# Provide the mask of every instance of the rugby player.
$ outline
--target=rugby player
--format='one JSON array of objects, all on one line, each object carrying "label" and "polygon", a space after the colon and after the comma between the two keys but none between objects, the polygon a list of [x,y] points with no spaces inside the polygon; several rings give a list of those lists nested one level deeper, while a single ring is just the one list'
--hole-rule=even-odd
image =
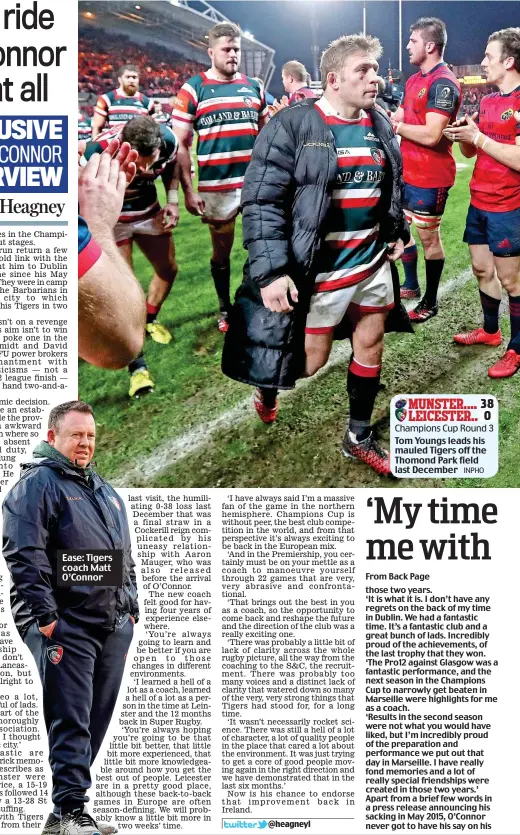
[{"label": "rugby player", "polygon": [[292,388],[299,373],[310,377],[326,364],[331,350],[335,328],[349,318],[353,350],[347,380],[350,416],[342,447],[344,455],[364,462],[380,474],[390,475],[389,455],[376,441],[371,428],[371,418],[380,380],[385,321],[396,303],[390,263],[401,255],[409,234],[402,206],[401,158],[390,120],[375,105],[381,44],[376,38],[353,35],[336,39],[322,55],[321,74],[324,93],[319,101],[306,100],[285,108],[268,124],[255,144],[251,164],[246,174],[243,199],[244,243],[248,250],[248,264],[236,301],[223,355],[223,370],[229,376],[256,386],[255,409],[265,424],[276,419],[276,388]]},{"label": "rugby player", "polygon": [[[443,60],[447,37],[445,24],[437,18],[421,18],[409,28],[411,33],[407,46],[411,63],[421,70],[409,78],[406,84],[403,106],[393,114],[394,129],[401,138],[405,188],[405,211],[408,223],[414,222],[423,248],[426,272],[426,288],[423,298],[409,315],[412,322],[419,323],[427,320],[438,313],[437,293],[445,261],[445,254],[440,235],[440,227],[449,191],[455,180],[456,166],[450,142],[443,136],[443,130],[458,112],[461,96],[460,86],[454,75]],[[413,236],[403,255],[405,281],[401,293],[402,298],[420,297],[420,290],[417,275],[417,248]]]},{"label": "rugby player", "polygon": [[120,125],[137,116],[154,114],[154,104],[152,100],[139,91],[139,68],[132,64],[125,64],[118,70],[118,88],[103,94],[98,97],[92,120],[92,140],[96,139],[103,130]]},{"label": "rugby player", "polygon": [[282,71],[282,81],[284,89],[288,95],[288,103],[291,104],[296,101],[302,100],[305,98],[317,98],[317,92],[308,86],[309,75],[305,66],[300,62],[296,60],[292,60],[283,64]]},{"label": "rugby player", "polygon": [[[250,78],[239,72],[241,43],[239,27],[231,23],[218,23],[210,30],[208,54],[211,60],[211,69],[194,76],[182,86],[175,101],[172,116],[172,123],[179,142],[179,164],[187,209],[208,224],[212,243],[212,253],[210,267],[219,303],[218,328],[223,333],[227,332],[230,306],[230,255],[234,239],[235,219],[239,209],[242,184],[257,134],[267,117],[263,88],[256,79]],[[197,155],[199,176],[198,195],[193,189],[190,176],[190,147],[194,130],[198,135]]]},{"label": "rugby player", "polygon": [[479,344],[497,346],[501,344],[502,338],[499,326],[499,308],[503,287],[508,294],[511,330],[511,335],[505,355],[488,370],[489,376],[495,378],[511,377],[520,367],[520,27],[498,30],[489,37],[482,65],[488,83],[496,85],[499,91],[483,97],[479,105],[478,121],[468,116],[445,129],[445,137],[458,142],[465,157],[477,157],[470,185],[471,198],[463,241],[468,243],[474,273],[479,283],[480,298],[484,316],[483,327],[454,336],[455,343],[462,345]]},{"label": "rugby player", "polygon": [[[146,331],[154,341],[167,345],[171,339],[171,333],[156,320],[162,305],[169,293],[177,273],[174,244],[171,231],[178,224],[178,185],[176,158],[178,145],[176,137],[167,127],[158,124],[147,116],[139,116],[100,136],[98,140],[87,145],[85,156],[89,157],[94,153],[103,151],[115,134],[138,152],[136,177],[125,192],[125,198],[119,220],[114,229],[115,241],[127,262],[132,268],[132,251],[134,241],[153,267],[154,274],[148,290],[147,303]],[[129,365],[130,379],[129,397],[139,396],[152,390],[155,385],[148,371],[143,352]],[[167,195],[167,203],[161,208],[158,201],[155,180],[161,176]]]}]

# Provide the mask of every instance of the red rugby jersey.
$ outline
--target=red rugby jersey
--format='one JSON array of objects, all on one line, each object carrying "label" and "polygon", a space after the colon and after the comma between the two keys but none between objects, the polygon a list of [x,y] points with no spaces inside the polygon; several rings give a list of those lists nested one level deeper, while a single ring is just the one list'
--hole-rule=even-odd
[{"label": "red rugby jersey", "polygon": [[[406,83],[403,106],[405,124],[416,125],[425,125],[427,112],[434,112],[449,116],[451,121],[455,119],[460,105],[461,91],[459,82],[443,61],[426,74],[419,72],[410,77]],[[410,185],[423,188],[450,187],[455,181],[456,169],[451,143],[442,136],[438,144],[432,148],[424,146],[403,137],[401,144],[401,151],[403,159],[404,181]]]},{"label": "red rugby jersey", "polygon": [[[520,173],[495,160],[484,151],[477,149],[477,159],[470,184],[471,202],[476,208],[486,211],[495,212],[511,211],[520,208]],[[520,134],[520,124],[514,119],[514,112],[520,110],[520,86],[508,94],[494,93],[483,97],[480,103],[478,120],[479,128],[483,134],[500,143],[513,145]]]}]

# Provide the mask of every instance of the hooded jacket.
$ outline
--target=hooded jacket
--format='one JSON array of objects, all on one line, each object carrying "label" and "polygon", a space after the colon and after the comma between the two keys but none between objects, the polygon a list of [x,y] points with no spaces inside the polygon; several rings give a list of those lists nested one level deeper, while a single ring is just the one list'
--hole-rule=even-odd
[{"label": "hooded jacket", "polygon": [[[11,606],[16,627],[23,636],[33,621],[44,627],[61,615],[84,626],[96,627],[108,631],[114,628],[118,619],[131,614],[137,622],[139,616],[135,569],[131,554],[130,534],[124,504],[112,487],[90,468],[77,467],[47,443],[38,446],[34,453],[45,456],[23,465],[21,478],[8,494],[3,502],[3,551],[11,576]],[[122,587],[85,585],[62,587],[57,586],[57,550],[101,549],[122,551],[123,583]]]},{"label": "hooded jacket", "polygon": [[[242,196],[244,246],[248,252],[243,281],[237,293],[224,346],[222,368],[227,376],[246,383],[279,388],[292,388],[304,368],[304,328],[316,271],[317,256],[322,243],[322,231],[336,181],[337,158],[333,135],[316,109],[311,99],[284,108],[260,131],[246,172]],[[383,179],[381,199],[378,208],[381,241],[391,242],[401,238],[406,244],[410,237],[403,210],[402,162],[398,144],[387,115],[376,107],[371,113],[375,132],[389,161],[389,174]],[[299,290],[299,300],[292,313],[273,313],[263,305],[260,290],[285,274],[290,275]],[[387,329],[414,332],[399,298],[397,271],[393,269],[395,305],[387,320]]]}]

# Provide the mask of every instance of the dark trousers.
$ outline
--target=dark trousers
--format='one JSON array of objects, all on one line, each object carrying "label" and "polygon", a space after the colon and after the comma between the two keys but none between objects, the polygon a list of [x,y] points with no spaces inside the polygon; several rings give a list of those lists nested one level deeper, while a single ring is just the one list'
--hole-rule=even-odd
[{"label": "dark trousers", "polygon": [[91,785],[90,768],[99,750],[109,725],[121,684],[126,657],[133,634],[133,624],[129,619],[123,620],[113,632],[107,633],[70,622],[60,617],[51,637],[47,638],[40,632],[36,623],[32,624],[24,639],[35,659],[43,688],[43,706],[49,744],[49,758],[53,779],[52,801],[58,809],[84,805],[88,800],[86,793]]}]

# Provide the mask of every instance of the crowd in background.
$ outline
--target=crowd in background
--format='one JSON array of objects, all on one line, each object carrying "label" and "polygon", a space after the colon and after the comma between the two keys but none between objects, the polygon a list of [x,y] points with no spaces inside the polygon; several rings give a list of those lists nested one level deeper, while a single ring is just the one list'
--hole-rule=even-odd
[{"label": "crowd in background", "polygon": [[134,43],[127,37],[113,33],[107,34],[102,30],[96,30],[95,36],[90,30],[79,34],[78,91],[81,97],[92,96],[93,101],[88,101],[80,107],[85,115],[90,115],[96,96],[117,87],[117,70],[124,63],[135,63],[140,69],[140,90],[149,97],[170,97],[175,95],[186,80],[207,67],[195,61],[189,61],[173,50],[151,43],[144,46]]}]

